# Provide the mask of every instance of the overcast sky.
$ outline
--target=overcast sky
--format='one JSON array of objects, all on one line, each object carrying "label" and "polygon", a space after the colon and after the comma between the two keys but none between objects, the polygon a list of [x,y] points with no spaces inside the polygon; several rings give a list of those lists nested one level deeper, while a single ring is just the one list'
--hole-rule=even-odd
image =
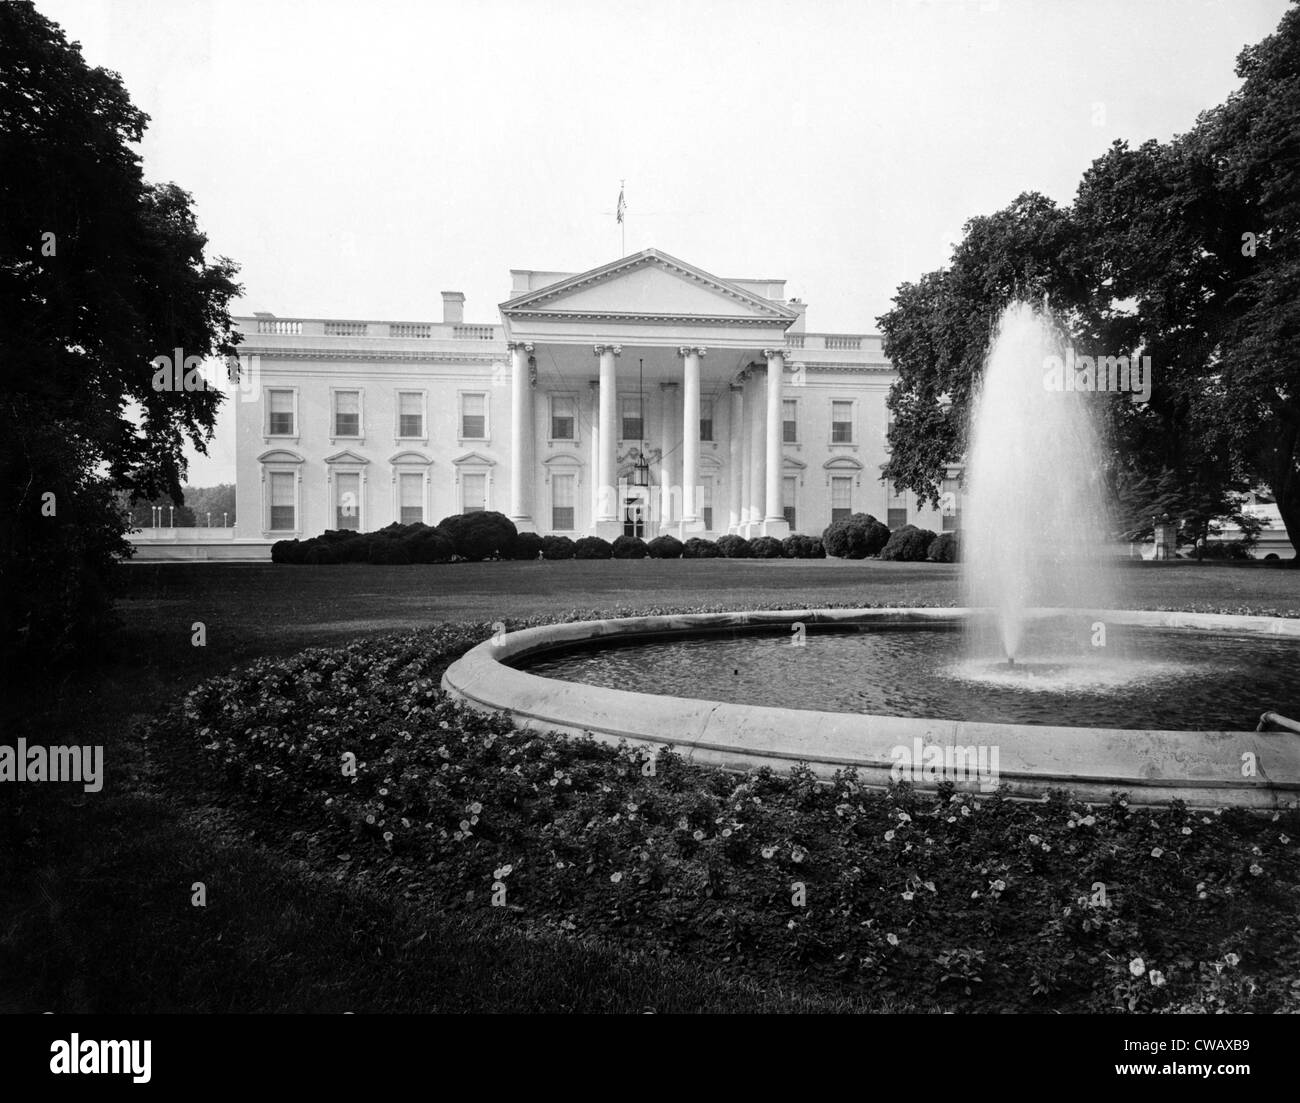
[{"label": "overcast sky", "polygon": [[[135,103],[153,118],[141,150],[148,179],[175,181],[191,192],[212,252],[237,260],[245,290],[236,311],[352,318],[437,320],[442,289],[465,291],[467,321],[497,321],[512,267],[580,271],[619,257],[622,247],[614,213],[620,182],[626,179],[626,251],[655,246],[721,276],[787,279],[787,293],[809,302],[809,329],[873,333],[898,284],[943,265],[965,219],[996,210],[1029,189],[1069,203],[1081,173],[1114,140],[1169,139],[1236,88],[1235,55],[1276,28],[1286,0],[514,0],[450,3],[373,0],[37,0],[37,7],[82,45],[88,62],[119,71]],[[233,481],[233,435],[224,416],[211,456],[191,464],[192,484]]]}]

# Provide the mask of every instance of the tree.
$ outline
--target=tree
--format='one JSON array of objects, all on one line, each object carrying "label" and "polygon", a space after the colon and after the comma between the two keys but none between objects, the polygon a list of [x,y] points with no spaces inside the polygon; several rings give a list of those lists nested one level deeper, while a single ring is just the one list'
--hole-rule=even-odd
[{"label": "tree", "polygon": [[1128,508],[1148,508],[1135,488],[1143,472],[1174,483],[1184,524],[1207,532],[1207,510],[1234,511],[1245,492],[1263,484],[1272,491],[1293,544],[1300,549],[1300,244],[1300,9],[1290,9],[1274,35],[1239,55],[1237,71],[1244,84],[1225,104],[1201,116],[1192,131],[1167,143],[1149,141],[1134,149],[1119,141],[1085,171],[1073,206],[1060,210],[1041,196],[1023,195],[1003,212],[970,221],[948,268],[899,287],[893,309],[880,318],[885,350],[900,372],[888,400],[896,418],[885,476],[936,503],[944,465],[963,453],[970,402],[982,371],[991,321],[1010,298],[1046,296],[1083,355],[1149,356],[1155,381],[1149,401],[1135,405],[1128,395],[1111,395],[1105,408],[1117,454],[1110,480],[1128,495]]},{"label": "tree", "polygon": [[0,651],[10,654],[69,653],[107,608],[106,585],[115,558],[127,553],[115,491],[148,500],[164,494],[180,504],[186,442],[204,453],[222,396],[217,389],[155,388],[158,356],[206,357],[231,352],[238,340],[228,314],[237,266],[223,257],[209,264],[187,193],[174,184],[147,184],[134,145],[140,142],[149,119],[133,106],[117,74],[87,66],[77,46],[29,3],[0,4],[0,197],[0,365],[0,495],[0,585],[9,597],[0,613]]}]

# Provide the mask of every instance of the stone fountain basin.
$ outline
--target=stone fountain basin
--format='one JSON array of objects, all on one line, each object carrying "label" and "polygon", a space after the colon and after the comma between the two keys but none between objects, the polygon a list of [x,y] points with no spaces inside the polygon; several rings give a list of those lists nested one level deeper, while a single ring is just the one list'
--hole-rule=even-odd
[{"label": "stone fountain basin", "polygon": [[[441,685],[452,697],[477,710],[506,714],[517,728],[645,746],[651,753],[668,745],[689,761],[732,770],[787,769],[802,761],[823,778],[848,766],[868,786],[884,788],[892,781],[902,747],[912,753],[923,748],[996,748],[1000,790],[1016,798],[1040,798],[1052,789],[1064,789],[1086,802],[1105,802],[1120,790],[1135,804],[1164,804],[1178,799],[1197,807],[1279,808],[1300,803],[1300,735],[1284,732],[1166,730],[987,723],[753,706],[596,687],[534,675],[509,665],[541,651],[607,638],[633,639],[730,629],[787,628],[792,624],[959,623],[972,611],[952,608],[898,608],[894,609],[812,609],[622,618],[551,625],[504,634],[478,645],[447,669]],[[1173,612],[1097,611],[1095,615],[1113,625],[1300,636],[1300,619]],[[987,784],[953,778],[959,791],[987,792]],[[909,776],[918,788],[934,788],[938,782]]]}]

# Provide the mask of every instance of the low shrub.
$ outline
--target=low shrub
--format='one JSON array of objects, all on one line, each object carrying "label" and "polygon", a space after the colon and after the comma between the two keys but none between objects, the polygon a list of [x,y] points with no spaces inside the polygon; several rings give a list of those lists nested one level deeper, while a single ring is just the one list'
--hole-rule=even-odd
[{"label": "low shrub", "polygon": [[824,558],[826,553],[819,539],[801,534],[793,534],[782,540],[782,555],[787,558]]},{"label": "low shrub", "polygon": [[542,538],[542,554],[544,559],[553,561],[558,560],[572,560],[575,556],[575,542],[570,538],[566,536],[549,535]]},{"label": "low shrub", "polygon": [[[428,528],[405,539],[405,546],[412,562],[421,564],[442,563],[449,563],[454,555],[454,547],[444,535],[435,529]],[[351,545],[344,545],[344,549],[350,549]]]},{"label": "low shrub", "polygon": [[720,556],[727,558],[748,558],[752,556],[751,543],[746,539],[736,534],[729,534],[721,537],[715,542]]},{"label": "low shrub", "polygon": [[612,555],[612,546],[609,541],[597,536],[585,536],[576,541],[574,548],[574,558],[581,560],[589,560],[610,559]]},{"label": "low shrub", "polygon": [[373,533],[369,540],[369,563],[380,565],[403,565],[412,563],[411,555],[403,540],[389,536],[381,536]]},{"label": "low shrub", "polygon": [[494,510],[450,515],[439,522],[437,529],[450,540],[457,555],[471,561],[502,558],[517,535],[516,526],[504,515]]},{"label": "low shrub", "polygon": [[752,558],[763,559],[781,558],[783,554],[782,542],[775,537],[761,536],[750,541],[750,554]]},{"label": "low shrub", "polygon": [[936,537],[935,532],[908,524],[894,531],[880,553],[880,559],[885,560],[913,562],[925,560]]},{"label": "low shrub", "polygon": [[663,535],[654,538],[647,543],[647,554],[652,558],[670,558],[675,559],[683,556],[684,546],[680,540],[670,535]]},{"label": "low shrub", "polygon": [[824,530],[821,541],[826,555],[840,558],[859,559],[877,555],[890,539],[889,528],[869,514],[857,513],[833,522]]},{"label": "low shrub", "polygon": [[506,558],[523,561],[538,559],[542,552],[543,544],[543,539],[539,534],[532,532],[519,532],[509,544],[506,550]]},{"label": "low shrub", "polygon": [[[1250,546],[1246,541],[1207,541],[1200,549],[1201,557],[1205,559],[1246,561],[1251,559]],[[1196,558],[1198,550],[1195,545],[1187,549],[1186,554],[1191,558]]]},{"label": "low shrub", "polygon": [[716,543],[705,538],[693,537],[684,542],[682,554],[683,558],[715,558],[720,557],[721,553]]},{"label": "low shrub", "polygon": [[271,559],[272,563],[291,564],[300,564],[304,562],[306,551],[303,547],[301,541],[297,539],[276,541],[272,546],[271,553]]},{"label": "low shrub", "polygon": [[647,556],[647,546],[645,541],[638,537],[627,535],[623,535],[616,538],[612,543],[611,550],[612,557],[618,559],[641,559]]},{"label": "low shrub", "polygon": [[928,550],[928,558],[936,562],[954,563],[958,561],[959,554],[958,537],[957,532],[944,532],[937,535],[931,543]]},{"label": "low shrub", "polygon": [[315,565],[336,564],[342,561],[340,550],[336,543],[322,542],[317,538],[307,542],[304,562],[309,565]]}]

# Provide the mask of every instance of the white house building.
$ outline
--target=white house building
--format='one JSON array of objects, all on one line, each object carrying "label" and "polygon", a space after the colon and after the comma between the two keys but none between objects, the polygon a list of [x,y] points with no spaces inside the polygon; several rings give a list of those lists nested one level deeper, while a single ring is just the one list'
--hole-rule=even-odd
[{"label": "white house building", "polygon": [[[488,509],[505,512],[519,528],[546,534],[676,536],[820,534],[831,519],[854,512],[871,512],[894,527],[910,522],[936,530],[957,528],[956,510],[921,509],[911,494],[895,494],[879,474],[887,458],[887,391],[895,376],[876,335],[807,332],[804,303],[785,299],[783,279],[724,279],[652,248],[580,274],[517,269],[498,324],[465,323],[463,294],[444,291],[441,323],[283,318],[264,313],[239,319],[241,366],[253,384],[248,401],[237,402],[237,539],[274,541],[343,527],[370,531],[395,521],[435,523],[450,513]],[[957,501],[956,469],[944,489]]]}]

